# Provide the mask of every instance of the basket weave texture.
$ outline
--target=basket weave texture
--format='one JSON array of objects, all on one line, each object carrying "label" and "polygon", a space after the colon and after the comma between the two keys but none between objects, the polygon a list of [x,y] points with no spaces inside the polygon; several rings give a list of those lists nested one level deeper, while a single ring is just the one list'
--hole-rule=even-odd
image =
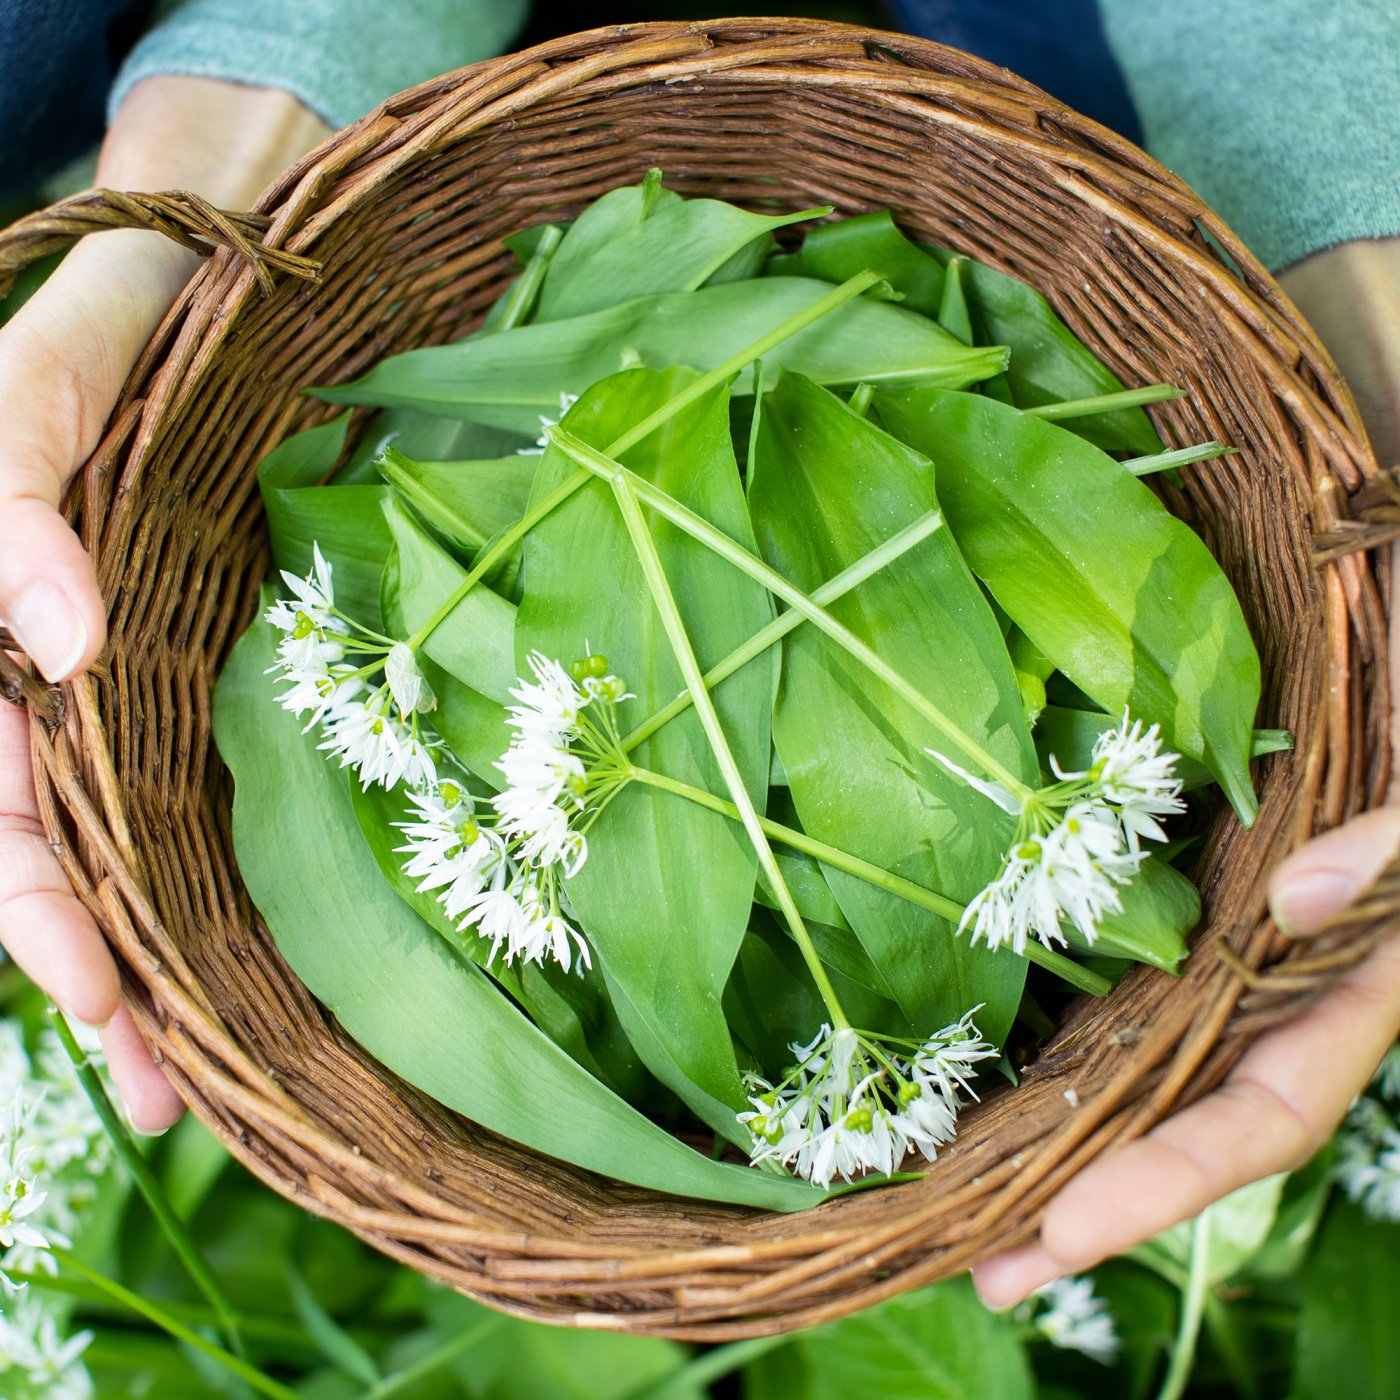
[{"label": "basket weave texture", "polygon": [[[221,243],[147,350],[68,502],[111,605],[111,655],[93,674],[53,691],[5,662],[8,698],[28,703],[42,816],[77,891],[112,940],[141,1029],[192,1108],[259,1178],[398,1259],[496,1306],[540,1319],[702,1340],[758,1336],[836,1317],[1031,1239],[1046,1201],[1076,1169],[1216,1085],[1253,1037],[1290,1014],[1371,948],[1400,898],[1387,880],[1343,922],[1307,943],[1285,940],[1266,917],[1266,871],[1301,840],[1383,800],[1389,776],[1385,550],[1346,552],[1379,537],[1352,518],[1381,482],[1350,398],[1316,339],[1264,271],[1195,195],[1138,150],[1010,75],[950,49],[894,35],[802,21],[734,20],[599,30],[472,67],[399,95],[289,170],[234,233],[181,204],[181,234]],[[330,414],[300,390],[353,377],[389,353],[460,337],[513,275],[499,236],[540,220],[562,218],[656,164],[679,191],[797,208],[829,201],[842,216],[888,205],[914,234],[962,249],[1033,283],[1128,384],[1172,380],[1191,394],[1152,411],[1170,445],[1221,438],[1240,454],[1190,468],[1185,489],[1162,488],[1172,508],[1199,529],[1235,583],[1261,651],[1266,685],[1260,723],[1291,728],[1299,747],[1260,764],[1261,813],[1252,831],[1218,817],[1197,869],[1208,915],[1182,979],[1139,967],[1106,1001],[1082,1003],[1014,1091],[965,1114],[957,1141],[917,1183],[856,1193],[794,1217],[692,1202],[618,1184],[546,1159],[468,1124],[395,1079],[350,1041],[284,965],[241,886],[229,834],[230,785],[210,741],[210,691],[233,641],[252,617],[269,559],[253,469],[273,444]],[[296,259],[254,267],[247,254],[260,229],[268,246],[320,263],[319,281]]]}]

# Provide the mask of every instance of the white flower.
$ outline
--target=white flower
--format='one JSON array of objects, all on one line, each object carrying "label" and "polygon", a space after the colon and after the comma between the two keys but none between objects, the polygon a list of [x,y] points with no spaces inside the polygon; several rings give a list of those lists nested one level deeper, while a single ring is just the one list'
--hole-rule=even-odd
[{"label": "white flower", "polygon": [[397,642],[388,652],[384,662],[385,679],[399,712],[405,716],[418,712],[428,712],[436,707],[437,701],[433,691],[422,671],[413,650],[404,642]]},{"label": "white flower", "polygon": [[1098,921],[1106,914],[1120,912],[1123,904],[1117,887],[1127,882],[1138,868],[1142,854],[1124,849],[1122,829],[1103,808],[1089,802],[1072,805],[1058,824],[1042,835],[1021,840],[1009,851],[1003,871],[971,901],[959,923],[959,933],[971,925],[974,945],[981,938],[993,949],[1007,943],[1021,956],[1031,935],[1047,946],[1065,942],[1061,921],[1067,916],[1091,942],[1096,937]]},{"label": "white flower", "polygon": [[755,1166],[778,1162],[825,1189],[836,1176],[849,1180],[869,1171],[892,1174],[912,1148],[931,1161],[939,1148],[954,1138],[963,1092],[973,1098],[968,1082],[974,1064],[997,1052],[980,1040],[969,1014],[913,1049],[912,1059],[902,1058],[900,1043],[846,1028],[833,1033],[826,1024],[809,1046],[792,1045],[797,1064],[776,1087],[759,1077],[749,1078],[751,1109],[737,1116],[753,1137],[751,1159]]},{"label": "white flower", "polygon": [[522,680],[509,693],[521,703],[509,708],[512,725],[520,736],[546,734],[556,744],[564,737],[576,734],[582,709],[589,703],[589,698],[559,662],[534,650],[527,659],[535,678],[534,682]]},{"label": "white flower", "polygon": [[1113,1315],[1105,1301],[1094,1294],[1092,1278],[1059,1278],[1037,1290],[1035,1294],[1048,1305],[1034,1320],[1037,1330],[1057,1348],[1077,1351],[1105,1365],[1113,1364],[1121,1347]]},{"label": "white flower", "polygon": [[81,1332],[66,1340],[60,1336],[55,1318],[37,1301],[27,1297],[8,1307],[0,1315],[0,1380],[6,1400],[85,1400],[93,1394],[91,1381],[81,1361],[82,1354],[94,1337],[90,1331]]},{"label": "white flower", "polygon": [[1393,1101],[1400,1101],[1400,1045],[1392,1047],[1378,1067],[1373,1078],[1373,1083],[1383,1097]]},{"label": "white flower", "polygon": [[549,445],[548,429],[558,424],[578,399],[578,395],[561,391],[559,398],[559,418],[551,418],[542,414],[538,416],[541,432],[534,446],[517,449],[517,455],[541,455]]},{"label": "white flower", "polygon": [[1336,1139],[1337,1154],[1332,1174],[1347,1196],[1375,1220],[1400,1223],[1400,1127],[1387,1109],[1374,1098],[1361,1097],[1354,1105]]},{"label": "white flower", "polygon": [[428,746],[414,730],[390,713],[388,694],[382,690],[366,700],[352,700],[336,708],[325,725],[325,738],[318,748],[340,757],[340,766],[355,768],[364,790],[376,783],[390,790],[403,781],[411,788],[429,789],[436,784],[436,766]]},{"label": "white flower", "polygon": [[1185,811],[1185,805],[1180,796],[1182,781],[1174,775],[1178,754],[1162,750],[1158,724],[1154,724],[1144,732],[1141,720],[1131,721],[1127,709],[1118,728],[1101,733],[1094,746],[1092,766],[1088,775],[1097,785],[1100,797],[1116,810],[1131,850],[1137,851],[1140,837],[1164,842],[1167,836],[1157,819]]},{"label": "white flower", "polygon": [[17,1175],[8,1179],[0,1193],[0,1247],[8,1250],[18,1245],[41,1249],[50,1248],[50,1242],[44,1233],[24,1219],[39,1209],[47,1198],[47,1192],[38,1190],[34,1180]]}]

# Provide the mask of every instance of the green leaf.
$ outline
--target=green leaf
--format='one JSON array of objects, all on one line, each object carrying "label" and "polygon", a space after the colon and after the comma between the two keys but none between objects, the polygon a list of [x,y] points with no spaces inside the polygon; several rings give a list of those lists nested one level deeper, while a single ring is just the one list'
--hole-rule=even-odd
[{"label": "green leaf", "polygon": [[967,264],[967,259],[953,256],[946,265],[944,285],[937,318],[942,327],[964,344],[973,345],[974,335],[962,274]]},{"label": "green leaf", "polygon": [[695,290],[745,247],[781,227],[832,212],[829,206],[773,216],[757,215],[727,203],[709,199],[684,199],[665,189],[634,186],[615,189],[592,203],[572,226],[554,256],[544,280],[535,319],[542,322],[583,315],[641,296]]},{"label": "green leaf", "polygon": [[318,1300],[294,1262],[288,1260],[283,1263],[297,1316],[326,1359],[345,1375],[371,1387],[380,1379],[380,1372],[371,1356],[334,1318]]},{"label": "green leaf", "polygon": [[350,616],[375,630],[380,626],[380,583],[390,541],[381,510],[385,492],[381,486],[320,486],[341,455],[349,422],[348,412],[329,422],[288,437],[260,461],[257,474],[269,526],[274,558],[278,566],[302,578],[312,571],[313,542],[319,543],[324,555],[335,560],[334,581],[337,605]]},{"label": "green leaf", "polygon": [[903,297],[902,305],[932,319],[939,317],[946,273],[939,261],[905,237],[895,224],[890,210],[881,210],[823,225],[808,231],[794,265],[784,275],[805,275],[839,283],[865,269],[877,272]]},{"label": "green leaf", "polygon": [[[510,691],[518,682],[515,652],[516,607],[482,583],[475,585],[428,637],[423,648],[427,655],[460,681],[501,706],[510,702]],[[410,635],[426,624],[466,578],[466,571],[391,497],[383,508],[397,553],[392,605]]]},{"label": "green leaf", "polygon": [[936,457],[940,498],[960,547],[998,602],[1049,659],[1107,712],[1160,723],[1166,745],[1210,767],[1246,826],[1258,810],[1249,775],[1251,732],[1260,692],[1259,660],[1231,585],[1199,537],[1171,515],[1149,489],[1085,440],[980,396],[921,389],[881,391],[876,402],[892,432]]},{"label": "green leaf", "polygon": [[[946,262],[956,258],[963,260],[963,281],[968,297],[975,344],[1003,344],[1010,347],[1011,359],[1005,377],[1015,406],[1025,409],[1045,404],[1094,397],[1124,389],[1122,381],[1075,337],[1042,294],[1020,280],[966,256],[941,249],[936,251]],[[1114,410],[1073,420],[1069,426],[1073,432],[1109,452],[1122,451],[1142,456],[1162,451],[1163,443],[1141,408]]]},{"label": "green leaf", "polygon": [[1035,1392],[1031,1369],[1010,1317],[991,1312],[979,1301],[968,1278],[961,1277],[933,1288],[904,1295],[843,1320],[796,1334],[788,1348],[768,1354],[747,1376],[746,1400],[941,1400],[1031,1400]]},{"label": "green leaf", "polygon": [[[1277,1174],[1246,1185],[1206,1208],[1210,1216],[1205,1271],[1206,1282],[1213,1287],[1240,1272],[1266,1243],[1278,1209],[1287,1174]],[[1192,1245],[1192,1220],[1177,1224],[1129,1252],[1130,1256],[1174,1281],[1183,1278],[1189,1268]]]},{"label": "green leaf", "polygon": [[480,969],[462,960],[392,892],[366,854],[345,778],[319,754],[294,717],[272,703],[265,671],[275,652],[273,629],[258,621],[239,642],[215,692],[214,723],[219,749],[235,780],[233,830],[241,875],[284,958],[347,1032],[395,1073],[448,1107],[508,1138],[604,1175],[674,1193],[790,1211],[814,1203],[821,1195],[803,1183],[708,1160],[640,1115],[575,1064],[500,993]]},{"label": "green leaf", "polygon": [[538,460],[537,455],[515,455],[484,461],[415,461],[390,445],[377,461],[379,471],[400,497],[433,529],[464,555],[472,555],[503,529],[519,520],[525,510]]},{"label": "green leaf", "polygon": [[[829,293],[826,283],[800,278],[766,278],[640,298],[568,320],[526,326],[445,346],[408,351],[385,359],[354,383],[312,391],[327,401],[406,407],[513,429],[534,437],[541,415],[556,417],[562,394],[580,393],[604,377],[637,363],[656,369],[685,365],[710,370]],[[858,297],[777,346],[764,359],[766,370],[789,366],[824,384],[907,381],[962,387],[996,372],[1006,363],[1003,350],[966,348],[925,318],[888,303]],[[736,378],[733,393],[751,393],[752,367]]]},{"label": "green leaf", "polygon": [[[1123,383],[1074,336],[1039,291],[964,254],[916,245],[897,228],[889,211],[883,210],[813,229],[806,237],[799,258],[787,273],[839,282],[867,267],[880,273],[903,297],[903,306],[941,320],[946,266],[955,258],[967,321],[956,310],[958,334],[967,330],[969,343],[1007,345],[1011,350],[1010,365],[987,390],[1024,408],[1052,402],[1092,397],[1122,389]],[[1105,449],[1144,455],[1161,451],[1162,443],[1141,408],[1100,414],[1074,421],[1072,429]]]},{"label": "green leaf", "polygon": [[[570,897],[596,950],[624,1025],[646,1065],[719,1132],[742,1136],[733,1115],[745,1102],[721,999],[752,908],[756,858],[740,827],[681,798],[635,784],[615,799],[590,830],[588,863],[569,884]],[[685,686],[610,487],[596,480],[578,491],[528,535],[524,556],[529,588],[516,622],[517,663],[522,671],[532,649],[568,664],[596,648],[635,695],[619,716],[623,730],[661,708]],[[623,463],[753,549],[729,433],[728,396],[721,389],[697,401],[624,455]],[[773,617],[766,591],[666,521],[653,521],[657,548],[700,662],[712,666]],[[715,704],[748,787],[761,811],[766,795],[775,656],[771,654],[727,681],[715,692]],[[567,428],[589,444],[604,447],[684,388],[690,374],[633,370],[596,386],[568,413]],[[636,761],[686,783],[724,794],[723,779],[693,709],[669,723],[635,752]],[[542,459],[534,495],[541,499],[575,472],[573,464],[553,447]]]},{"label": "green leaf", "polygon": [[1078,951],[1148,963],[1176,975],[1188,954],[1186,936],[1199,924],[1201,913],[1201,896],[1192,882],[1163,859],[1148,857],[1128,885],[1119,888],[1123,906],[1120,912],[1106,914],[1099,920],[1097,938],[1091,943],[1074,925],[1063,925],[1068,946]]},{"label": "green leaf", "polygon": [[1292,1400],[1391,1400],[1400,1393],[1400,1331],[1395,1324],[1400,1312],[1400,1226],[1368,1218],[1360,1208],[1336,1196],[1327,1214],[1303,1274],[1304,1299],[1298,1323],[1296,1362]]},{"label": "green leaf", "polygon": [[[809,834],[955,900],[966,901],[996,875],[1012,833],[1010,818],[926,755],[925,748],[949,746],[924,718],[810,625],[803,625],[783,644],[783,677],[773,732],[803,828]],[[931,463],[857,415],[811,381],[789,373],[765,399],[748,494],[757,535],[766,561],[807,592],[846,568],[892,533],[937,507]],[[1010,770],[1034,784],[1038,768],[1010,662],[994,617],[947,530],[940,530],[834,604],[831,612]],[[826,878],[847,918],[911,1022],[926,1034],[985,1002],[977,1026],[989,1040],[1000,1041],[1014,1018],[1026,970],[1023,960],[972,945],[945,921],[853,876],[827,869]]]},{"label": "green leaf", "polygon": [[377,462],[387,447],[392,446],[412,461],[488,460],[499,458],[531,445],[539,430],[537,421],[525,431],[517,432],[405,408],[389,408],[373,413],[353,453],[335,477],[337,481],[377,482],[378,476]]}]

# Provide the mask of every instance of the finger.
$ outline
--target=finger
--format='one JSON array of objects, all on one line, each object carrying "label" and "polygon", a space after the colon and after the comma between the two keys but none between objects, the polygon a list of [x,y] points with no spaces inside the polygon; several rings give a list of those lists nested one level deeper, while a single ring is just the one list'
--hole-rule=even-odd
[{"label": "finger", "polygon": [[1304,934],[1315,932],[1326,919],[1342,912],[1371,886],[1400,849],[1400,807],[1383,807],[1362,815],[1314,839],[1291,854],[1278,867],[1270,882],[1270,904],[1276,920],[1286,932]]},{"label": "finger", "polygon": [[125,1108],[129,1120],[136,1131],[149,1135],[162,1133],[178,1121],[185,1111],[185,1105],[164,1073],[156,1064],[128,1008],[122,1005],[101,1032],[101,1042],[107,1058],[109,1073]]},{"label": "finger", "polygon": [[72,889],[44,835],[37,817],[28,744],[28,722],[22,712],[0,701],[0,941],[24,972],[48,993],[65,1012],[80,1021],[99,1026],[110,1019],[118,1004],[119,986],[116,968],[105,941]]},{"label": "finger", "polygon": [[1182,1221],[1239,1187],[1273,1173],[1296,1168],[1321,1147],[1395,1039],[1400,1025],[1400,940],[1391,939],[1301,1016],[1262,1037],[1244,1056],[1220,1089],[1170,1118],[1142,1138],[1095,1161],[1068,1184],[1048,1207],[1037,1244],[989,1259],[973,1273],[979,1291],[990,1306],[1009,1306],[1055,1277],[1084,1270]]}]

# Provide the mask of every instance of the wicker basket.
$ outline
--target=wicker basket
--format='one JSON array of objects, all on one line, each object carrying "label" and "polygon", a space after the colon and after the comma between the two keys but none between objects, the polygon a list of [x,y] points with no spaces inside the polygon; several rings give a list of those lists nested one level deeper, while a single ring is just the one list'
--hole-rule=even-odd
[{"label": "wicker basket", "polygon": [[[1385,551],[1362,509],[1382,484],[1349,396],[1313,335],[1265,272],[1195,195],[1135,148],[1004,72],[929,42],[801,20],[638,25],[575,36],[449,75],[399,96],[325,144],[268,190],[256,220],[217,217],[197,200],[88,196],[12,230],[0,255],[11,265],[90,224],[143,223],[222,248],[199,273],[143,357],[68,503],[111,604],[110,661],[54,692],[7,664],[8,697],[29,703],[42,816],[76,889],[117,948],[139,1025],[191,1107],[261,1180],[407,1264],[493,1305],[537,1319],[703,1340],[756,1336],[834,1318],[1028,1240],[1050,1195],[1098,1152],[1138,1134],[1217,1083],[1254,1035],[1291,1013],[1369,949],[1400,899],[1388,888],[1319,939],[1290,945],[1266,918],[1267,869],[1306,837],[1381,801],[1388,781]],[[229,784],[209,741],[209,692],[232,642],[252,616],[269,557],[253,467],[287,433],[329,416],[301,388],[351,378],[388,353],[461,336],[513,272],[498,237],[537,220],[563,217],[656,164],[683,193],[837,206],[842,215],[890,205],[908,228],[1032,281],[1127,383],[1172,380],[1192,394],[1153,412],[1169,442],[1234,442],[1240,455],[1194,467],[1169,504],[1201,531],[1237,586],[1264,660],[1263,722],[1293,729],[1299,748],[1260,765],[1261,814],[1252,831],[1221,815],[1197,867],[1209,917],[1181,980],[1139,967],[1108,1000],[1081,1005],[1022,1082],[965,1117],[957,1142],[918,1183],[854,1194],[794,1217],[686,1201],[592,1177],[481,1131],[397,1081],[346,1037],[286,968],[241,887],[229,835]]]}]

